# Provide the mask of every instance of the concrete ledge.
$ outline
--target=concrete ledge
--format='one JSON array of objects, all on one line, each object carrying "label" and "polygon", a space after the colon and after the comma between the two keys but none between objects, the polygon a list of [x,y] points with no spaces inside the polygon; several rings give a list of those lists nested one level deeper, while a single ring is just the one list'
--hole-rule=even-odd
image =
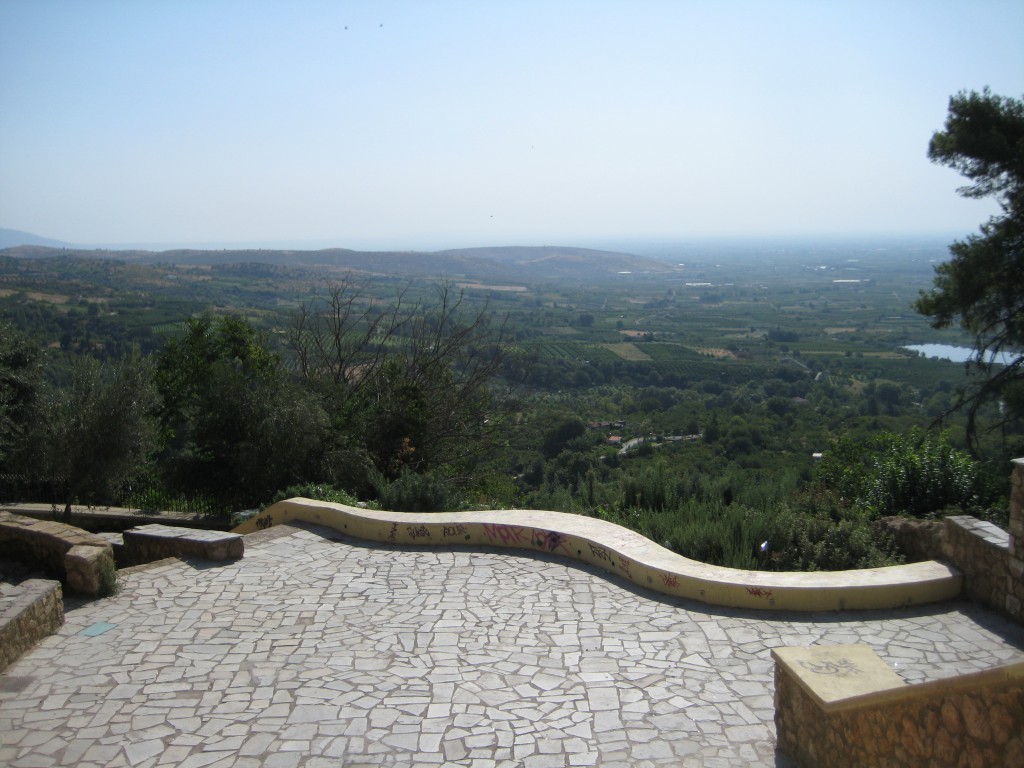
[{"label": "concrete ledge", "polygon": [[894,765],[921,766],[944,765],[1024,765],[1024,661],[959,676],[909,685],[888,668],[868,645],[859,644],[772,649],[775,665],[775,714],[778,748],[801,765],[828,765],[834,768],[859,768]]},{"label": "concrete ledge", "polygon": [[64,617],[61,584],[55,580],[29,579],[16,586],[4,585],[0,598],[0,670],[4,669],[40,640],[52,634],[64,623]]},{"label": "concrete ledge", "polygon": [[776,666],[787,674],[826,712],[837,711],[867,701],[879,701],[892,694],[900,695],[907,683],[887,666],[871,647],[865,644],[773,648],[772,653]]},{"label": "concrete ledge", "polygon": [[244,543],[242,537],[236,533],[208,531],[158,524],[150,524],[127,530],[122,534],[124,559],[132,565],[172,557],[194,557],[216,562],[241,558],[244,553]]},{"label": "concrete ledge", "polygon": [[934,561],[885,568],[831,572],[771,572],[749,571],[710,565],[682,557],[634,532],[606,521],[566,513],[532,510],[502,510],[449,513],[402,513],[360,509],[340,504],[297,498],[277,503],[236,528],[235,533],[252,533],[283,522],[302,521],[326,526],[357,538],[394,544],[500,546],[563,555],[601,567],[639,585],[662,593],[727,607],[807,611],[893,608],[933,602],[958,596],[961,589],[961,575],[955,569]]}]

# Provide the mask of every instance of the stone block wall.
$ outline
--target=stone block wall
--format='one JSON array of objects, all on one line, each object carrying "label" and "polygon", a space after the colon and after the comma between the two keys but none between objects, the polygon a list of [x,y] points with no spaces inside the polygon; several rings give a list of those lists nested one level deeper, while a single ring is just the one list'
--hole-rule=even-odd
[{"label": "stone block wall", "polygon": [[[955,564],[964,573],[964,590],[969,597],[997,610],[1013,615],[1007,604],[1010,584],[1007,579],[1010,554],[1008,534],[993,524],[968,516],[950,516],[945,519],[945,551],[949,560]],[[1018,621],[1024,617],[1017,615]]]},{"label": "stone block wall", "polygon": [[62,592],[60,582],[40,579],[29,579],[16,586],[8,586],[0,597],[0,672],[12,663],[34,644],[57,630],[64,622]]},{"label": "stone block wall", "polygon": [[942,560],[951,563],[963,573],[964,591],[973,599],[1006,615],[1020,623],[1024,623],[1024,459],[1015,459],[1011,479],[1010,522],[1008,533],[990,523],[968,516],[950,516],[941,521],[924,521],[893,518],[886,521],[904,552],[913,558]]},{"label": "stone block wall", "polygon": [[241,558],[244,553],[244,540],[239,534],[215,531],[205,531],[159,524],[149,524],[127,530],[122,534],[123,544],[123,559],[127,565],[135,565],[171,557],[194,557],[211,561],[223,561]]},{"label": "stone block wall", "polygon": [[1024,681],[1020,677],[991,680],[989,675],[961,686],[941,680],[904,687],[899,695],[879,701],[870,700],[850,707],[828,712],[777,662],[775,702],[778,749],[795,760],[798,766],[828,766],[832,768],[868,768],[887,766],[967,766],[980,768],[1024,765]]},{"label": "stone block wall", "polygon": [[89,532],[55,521],[34,519],[0,511],[0,543],[5,553],[12,557],[41,565],[45,569],[65,582],[70,591],[93,597],[101,595],[110,589],[115,568],[112,547],[105,539]]},{"label": "stone block wall", "polygon": [[1024,622],[1024,459],[1016,459],[1012,476],[1009,533],[1009,544],[1010,556],[1007,563],[1008,590],[1007,609],[1020,621]]}]

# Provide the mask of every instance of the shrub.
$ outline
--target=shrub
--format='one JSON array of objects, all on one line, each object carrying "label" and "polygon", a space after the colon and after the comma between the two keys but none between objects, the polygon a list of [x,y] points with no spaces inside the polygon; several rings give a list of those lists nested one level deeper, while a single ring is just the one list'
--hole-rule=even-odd
[{"label": "shrub", "polygon": [[120,589],[120,585],[117,576],[116,567],[113,559],[105,556],[99,559],[99,597],[113,596],[119,593]]},{"label": "shrub", "polygon": [[393,480],[388,480],[382,475],[377,475],[374,479],[378,502],[382,508],[393,511],[419,512],[455,510],[461,506],[461,500],[455,486],[437,470],[421,474],[406,471]]},{"label": "shrub", "polygon": [[838,494],[846,504],[864,509],[874,517],[894,515],[929,517],[949,508],[968,510],[980,505],[981,481],[979,465],[965,453],[952,447],[944,434],[934,439],[915,429],[906,437],[892,433],[884,433],[865,443],[855,443],[846,439],[839,441],[821,463],[817,477],[818,483]]}]

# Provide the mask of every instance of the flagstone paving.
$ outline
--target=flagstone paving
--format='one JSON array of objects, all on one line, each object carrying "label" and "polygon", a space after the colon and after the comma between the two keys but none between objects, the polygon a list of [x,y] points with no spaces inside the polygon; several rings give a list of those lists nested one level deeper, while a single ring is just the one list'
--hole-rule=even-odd
[{"label": "flagstone paving", "polygon": [[773,668],[769,648],[785,645],[866,642],[907,681],[937,678],[1024,658],[1024,629],[964,601],[907,610],[834,614],[783,614],[719,609],[647,593],[576,562],[500,551],[395,548],[343,540],[332,530],[283,526],[247,537],[244,559],[223,564],[168,561],[123,573],[120,595],[67,608],[66,625],[0,674],[0,765],[22,768],[56,766],[321,767],[464,765],[485,768],[500,766],[785,766],[774,750]]}]

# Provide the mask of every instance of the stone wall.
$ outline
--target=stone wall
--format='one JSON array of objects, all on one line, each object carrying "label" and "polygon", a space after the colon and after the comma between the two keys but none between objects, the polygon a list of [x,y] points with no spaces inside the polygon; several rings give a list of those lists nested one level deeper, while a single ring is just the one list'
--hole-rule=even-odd
[{"label": "stone wall", "polygon": [[950,516],[941,521],[923,521],[894,518],[886,521],[904,552],[913,558],[942,560],[951,563],[963,573],[964,591],[973,599],[1024,624],[1024,459],[1015,459],[1011,476],[1010,533],[1005,532],[993,524],[968,516]]},{"label": "stone wall", "polygon": [[1014,471],[1012,475],[1009,534],[1009,543],[1010,555],[1007,565],[1009,586],[1007,600],[1007,609],[1020,621],[1024,622],[1024,459],[1015,459],[1014,464]]},{"label": "stone wall", "polygon": [[871,768],[875,766],[967,766],[977,768],[1024,765],[1024,678],[998,675],[998,670],[968,680],[938,681],[907,686],[879,701],[871,699],[836,711],[828,711],[780,664],[776,664],[775,697],[778,749],[795,760],[798,766],[828,766],[832,768]]},{"label": "stone wall", "polygon": [[38,641],[56,631],[64,622],[62,592],[60,582],[38,579],[29,579],[16,586],[4,586],[4,591],[0,596],[0,670],[4,669]]},{"label": "stone wall", "polygon": [[1012,556],[1007,533],[993,524],[968,516],[950,516],[945,519],[945,547],[948,552],[948,557],[964,573],[964,588],[967,596],[1020,621],[1024,621],[1019,605],[1012,605],[1013,586],[1009,579],[1009,564]]},{"label": "stone wall", "polygon": [[244,540],[239,534],[216,531],[201,531],[188,528],[158,524],[150,524],[127,530],[122,534],[123,544],[122,558],[126,565],[136,565],[171,557],[193,557],[211,561],[223,561],[241,558],[244,553]]},{"label": "stone wall", "polygon": [[112,547],[109,542],[94,534],[56,521],[34,519],[0,511],[0,542],[6,555],[24,561],[38,564],[64,582],[71,592],[96,597],[112,589],[115,569]]}]

